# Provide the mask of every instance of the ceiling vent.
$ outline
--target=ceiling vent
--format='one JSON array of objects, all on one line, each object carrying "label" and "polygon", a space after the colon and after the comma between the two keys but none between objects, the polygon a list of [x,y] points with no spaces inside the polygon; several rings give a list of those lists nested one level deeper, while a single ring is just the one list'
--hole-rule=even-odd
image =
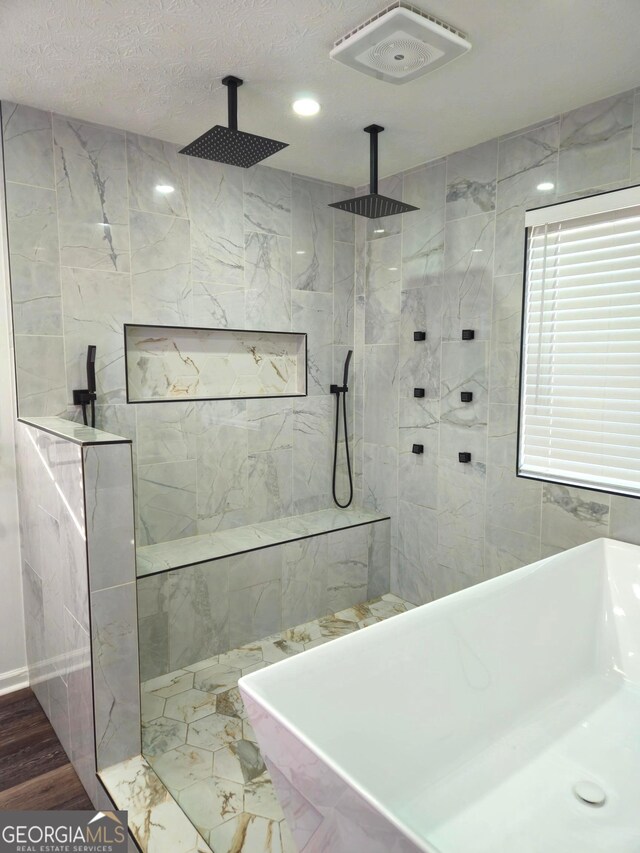
[{"label": "ceiling vent", "polygon": [[447,63],[470,50],[471,46],[465,34],[447,24],[407,3],[397,1],[337,41],[330,54],[331,58],[378,79],[395,84],[406,83]]}]

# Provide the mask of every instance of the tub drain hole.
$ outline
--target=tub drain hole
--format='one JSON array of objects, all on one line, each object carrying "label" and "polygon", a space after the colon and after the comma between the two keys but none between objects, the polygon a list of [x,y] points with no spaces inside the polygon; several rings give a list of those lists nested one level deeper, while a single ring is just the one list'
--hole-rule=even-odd
[{"label": "tub drain hole", "polygon": [[604,805],[606,801],[606,793],[602,788],[593,782],[585,781],[581,781],[574,784],[573,791],[577,799],[584,804],[594,807],[599,807]]}]

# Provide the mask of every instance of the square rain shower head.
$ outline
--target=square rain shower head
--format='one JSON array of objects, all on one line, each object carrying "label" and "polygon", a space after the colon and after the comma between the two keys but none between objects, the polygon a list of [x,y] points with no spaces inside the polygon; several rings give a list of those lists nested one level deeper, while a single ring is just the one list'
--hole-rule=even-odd
[{"label": "square rain shower head", "polygon": [[329,206],[354,214],[366,217],[371,219],[375,219],[407,212],[418,210],[419,208],[374,192],[366,195],[360,196],[330,204]]},{"label": "square rain shower head", "polygon": [[288,146],[286,143],[219,125],[216,125],[181,150],[179,153],[241,167],[248,168]]}]

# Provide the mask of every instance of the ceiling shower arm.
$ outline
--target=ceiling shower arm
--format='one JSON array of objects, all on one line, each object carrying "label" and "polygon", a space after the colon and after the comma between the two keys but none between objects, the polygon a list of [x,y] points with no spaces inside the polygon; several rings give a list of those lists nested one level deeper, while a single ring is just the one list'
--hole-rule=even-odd
[{"label": "ceiling shower arm", "polygon": [[374,124],[363,129],[370,135],[370,193],[378,193],[378,134],[384,130],[384,127]]},{"label": "ceiling shower arm", "polygon": [[231,130],[238,130],[238,111],[237,90],[243,83],[242,79],[230,75],[223,78],[221,82],[228,88],[228,128]]}]

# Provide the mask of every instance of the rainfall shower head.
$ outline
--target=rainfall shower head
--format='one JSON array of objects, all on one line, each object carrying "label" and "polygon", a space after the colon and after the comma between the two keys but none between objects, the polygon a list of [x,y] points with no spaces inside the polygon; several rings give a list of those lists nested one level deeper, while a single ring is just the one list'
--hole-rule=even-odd
[{"label": "rainfall shower head", "polygon": [[370,134],[370,190],[369,194],[330,204],[329,206],[354,214],[363,216],[372,219],[376,219],[392,215],[418,210],[419,208],[385,196],[378,193],[378,134],[385,129],[381,126],[373,124],[363,129],[366,133]]},{"label": "rainfall shower head", "polygon": [[237,88],[243,84],[242,79],[232,76],[227,76],[220,81],[228,88],[228,127],[216,125],[181,150],[179,153],[241,167],[248,168],[288,146],[286,143],[244,132],[238,130],[237,119]]}]

